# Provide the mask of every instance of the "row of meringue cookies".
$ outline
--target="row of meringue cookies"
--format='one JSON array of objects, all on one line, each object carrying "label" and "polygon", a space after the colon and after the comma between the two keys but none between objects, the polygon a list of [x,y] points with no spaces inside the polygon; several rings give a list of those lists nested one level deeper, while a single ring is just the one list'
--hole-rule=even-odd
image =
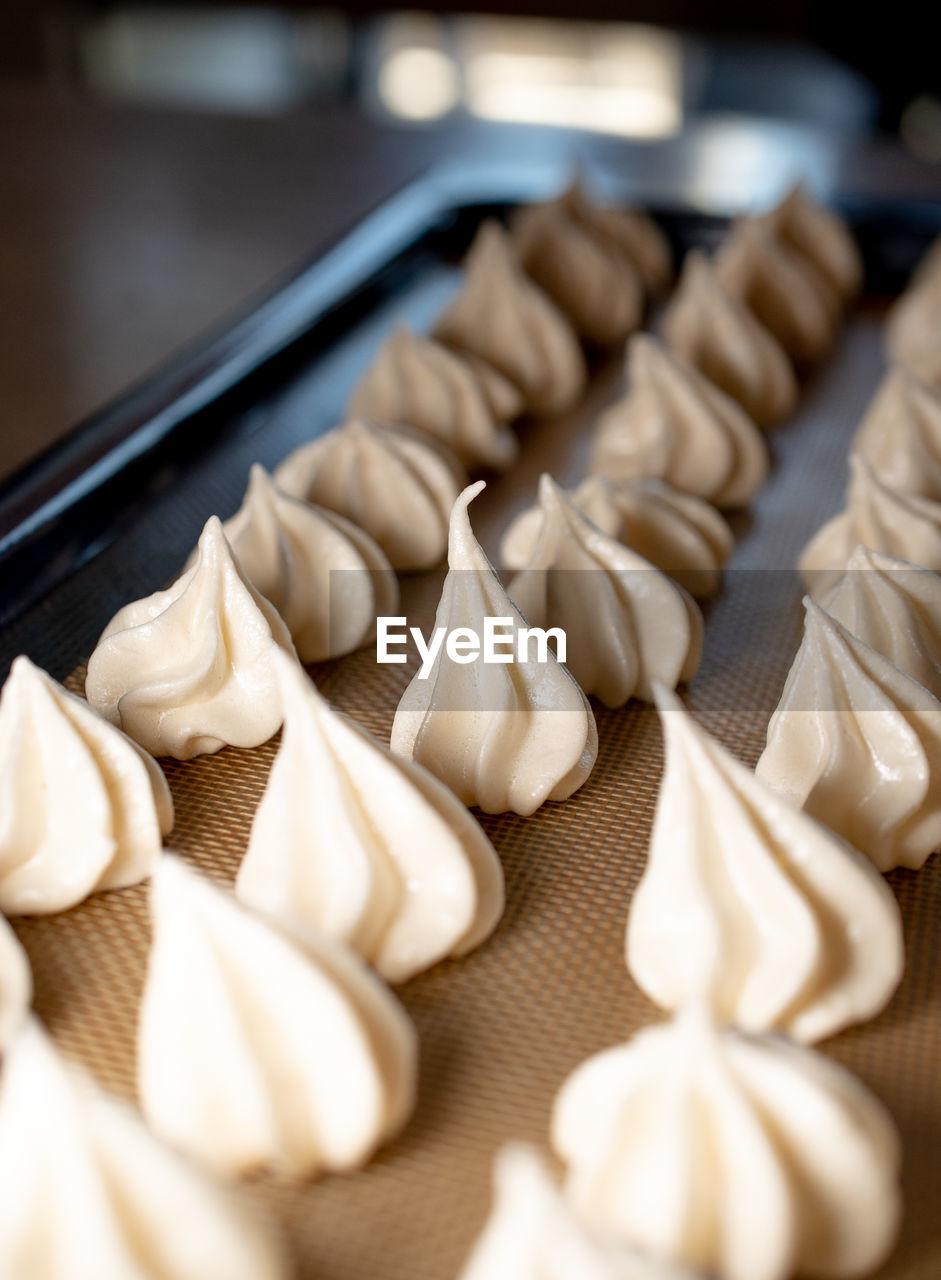
[{"label": "row of meringue cookies", "polygon": [[[536,1151],[507,1147],[496,1160],[494,1210],[467,1263],[461,1280],[500,1275],[678,1280],[697,1274],[729,1280],[783,1280],[790,1275],[862,1276],[876,1269],[893,1246],[900,1215],[900,1141],[886,1109],[850,1073],[805,1046],[878,1014],[896,989],[905,960],[896,900],[878,872],[858,851],[760,780],[699,728],[667,686],[653,678],[646,696],[656,699],[664,728],[666,760],[645,872],[630,906],[626,942],[627,969],[644,992],[675,1018],[587,1061],[563,1085],[554,1108],[551,1145],[568,1170],[563,1198]],[[731,398],[645,338],[634,338],[630,362],[637,368],[638,402],[663,406],[672,391],[673,430],[625,432],[622,448],[610,448],[611,429],[597,433],[596,455],[625,456],[628,479],[643,475],[636,458],[657,457],[664,476],[686,423],[734,424],[712,438],[727,441],[723,457],[759,459],[752,473],[763,479],[754,425]],[[834,229],[836,275],[847,295],[859,284],[858,258],[839,226],[824,218],[819,234]],[[504,559],[520,563],[536,538],[536,514],[528,511],[504,538]],[[571,497],[587,511],[605,514],[590,480]],[[542,508],[559,498],[543,479]],[[704,449],[696,478],[718,451]]]}]

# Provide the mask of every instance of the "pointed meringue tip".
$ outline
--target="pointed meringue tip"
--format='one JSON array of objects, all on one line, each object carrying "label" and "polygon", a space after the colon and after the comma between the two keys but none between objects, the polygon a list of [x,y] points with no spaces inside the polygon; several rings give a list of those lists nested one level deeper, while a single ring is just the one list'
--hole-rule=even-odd
[{"label": "pointed meringue tip", "polygon": [[540,505],[554,507],[565,501],[564,493],[553,477],[547,472],[542,472],[538,484],[538,494]]},{"label": "pointed meringue tip", "polygon": [[450,568],[470,567],[462,562],[468,558],[468,552],[472,555],[471,548],[477,548],[476,539],[471,526],[468,510],[470,504],[486,487],[486,481],[480,480],[465,487],[455,501],[450,514],[448,545],[448,560]]},{"label": "pointed meringue tip", "polygon": [[40,670],[25,653],[21,653],[14,658],[11,664],[8,679],[17,676],[21,676],[32,675]]},{"label": "pointed meringue tip", "polygon": [[651,686],[655,705],[661,718],[669,711],[681,711],[686,713],[687,709],[674,691],[660,681],[654,680]]},{"label": "pointed meringue tip", "polygon": [[308,695],[312,692],[319,695],[316,685],[297,658],[289,654],[277,645],[272,650],[271,659],[276,681],[282,696],[283,709],[286,717],[298,698]]}]

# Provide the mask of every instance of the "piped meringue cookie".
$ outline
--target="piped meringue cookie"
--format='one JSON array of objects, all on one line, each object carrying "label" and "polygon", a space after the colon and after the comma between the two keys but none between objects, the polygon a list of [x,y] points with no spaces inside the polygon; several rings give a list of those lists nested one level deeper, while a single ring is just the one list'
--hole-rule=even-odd
[{"label": "piped meringue cookie", "polygon": [[857,244],[846,222],[831,209],[811,199],[802,185],[797,183],[780,203],[760,218],[781,241],[804,256],[843,301],[848,304],[860,291],[863,280],[863,263]]},{"label": "piped meringue cookie", "polygon": [[827,354],[835,341],[840,313],[840,300],[830,285],[806,258],[773,233],[768,224],[756,219],[745,219],[735,224],[718,249],[715,260],[716,277],[728,293],[744,302],[797,365],[805,367],[817,363]]},{"label": "piped meringue cookie", "polygon": [[766,427],[789,415],[797,401],[797,385],[791,361],[777,340],[739,299],[730,294],[719,281],[714,265],[698,250],[688,253],[679,285],[663,319],[662,330],[668,346],[739,403],[756,424]]},{"label": "piped meringue cookie", "polygon": [[627,930],[627,965],[634,980],[655,1003],[671,1012],[699,1000],[706,1001],[718,1020],[751,1031],[783,1030],[799,1041],[812,1043],[879,1014],[898,985],[904,965],[901,918],[894,894],[866,858],[766,786],[698,726],[675,696],[660,686],[655,691],[665,742],[665,762],[645,869],[631,901]]},{"label": "piped meringue cookie", "polygon": [[821,607],[852,635],[881,654],[937,697],[941,699],[941,576],[858,544],[851,554],[844,572],[834,586],[820,599]]},{"label": "piped meringue cookie", "polygon": [[613,346],[622,341],[642,323],[645,301],[644,284],[631,256],[597,227],[586,198],[577,183],[557,199],[520,208],[512,220],[510,235],[523,268],[568,318],[580,337],[600,346]]},{"label": "piped meringue cookie", "polygon": [[503,869],[485,832],[456,797],[424,768],[393,753],[353,722],[332,709],[298,665],[284,659],[276,663],[286,714],[282,740],[252,826],[248,849],[237,876],[236,895],[247,905],[319,930],[353,948],[390,983],[402,982],[448,956],[463,956],[487,939],[500,920],[504,903]]},{"label": "piped meringue cookie", "polygon": [[833,587],[843,572],[853,550],[859,544],[934,572],[941,570],[941,502],[898,491],[883,483],[861,455],[851,452],[849,459],[850,476],[844,510],[824,524],[808,542],[798,560],[798,569],[805,586],[814,598],[819,598]]},{"label": "piped meringue cookie", "polygon": [[632,697],[651,700],[654,681],[673,687],[694,677],[700,661],[703,623],[699,608],[686,592],[647,561],[593,525],[546,473],[539,484],[539,506],[542,518],[539,536],[528,562],[508,583],[508,594],[532,626],[561,628],[567,637],[566,664],[583,690],[610,707],[620,707]]},{"label": "piped meringue cookie", "polygon": [[353,419],[295,450],[273,471],[275,482],[285,493],[337,513],[360,527],[376,542],[396,570],[417,570],[433,568],[441,561],[447,546],[448,515],[465,477],[457,459],[425,433],[403,425],[379,424]]},{"label": "piped meringue cookie", "polygon": [[301,662],[314,663],[345,655],[369,643],[374,636],[376,617],[394,614],[398,606],[398,584],[387,558],[370,536],[346,518],[282,493],[262,466],[255,464],[251,469],[247,492],[240,510],[221,527],[246,579],[274,606],[288,628]]},{"label": "piped meringue cookie", "polygon": [[693,1280],[689,1273],[666,1267],[591,1233],[577,1218],[556,1187],[542,1157],[536,1150],[518,1142],[500,1148],[493,1166],[494,1201],[491,1213],[461,1272],[458,1280]]},{"label": "piped meringue cookie", "polygon": [[44,914],[68,910],[95,891],[122,888],[147,878],[162,849],[162,839],[173,827],[173,806],[167,782],[157,763],[126,735],[21,655],[14,662],[0,698],[0,910],[7,914]]},{"label": "piped meringue cookie", "polygon": [[886,346],[891,359],[925,381],[941,387],[941,271],[933,271],[919,276],[894,303],[887,316],[885,324]]},{"label": "piped meringue cookie", "polygon": [[632,260],[648,294],[655,297],[664,294],[672,283],[674,274],[672,249],[666,236],[654,220],[639,207],[597,206],[589,202],[586,209],[583,201],[583,215],[598,233],[619,246]]},{"label": "piped meringue cookie", "polygon": [[[565,495],[602,533],[614,538],[669,575],[694,596],[705,597],[714,594],[719,588],[721,568],[731,554],[734,539],[730,528],[715,507],[701,499],[652,478],[614,484],[601,475],[590,475],[576,488]],[[509,525],[500,543],[500,563],[511,571],[524,568],[534,556],[545,518],[539,502],[521,512]]]},{"label": "piped meringue cookie", "polygon": [[552,1122],[552,1145],[569,1167],[566,1189],[574,1208],[593,1227],[613,1233],[655,1257],[704,1271],[718,1280],[785,1280],[794,1274],[846,1279],[870,1274],[888,1254],[896,1237],[901,1207],[899,1186],[900,1140],[890,1117],[879,1100],[845,1069],[820,1054],[776,1036],[759,1036],[717,1027],[698,1005],[667,1024],[644,1029],[626,1044],[597,1054],[575,1070],[557,1095]]},{"label": "piped meringue cookie", "polygon": [[202,531],[195,561],[171,587],[121,608],[105,629],[88,663],[85,691],[90,705],[152,754],[186,759],[227,746],[254,747],[268,740],[280,727],[283,716],[270,658],[276,647],[295,655],[290,635],[279,614],[248,580],[230,548],[218,517],[211,517]]},{"label": "piped meringue cookie", "polygon": [[32,999],[32,976],[28,958],[16,935],[3,916],[0,914],[0,1059],[7,1044],[25,1018]]},{"label": "piped meringue cookie", "polygon": [[233,1176],[266,1167],[299,1178],[322,1170],[347,1171],[366,1163],[377,1147],[400,1131],[415,1104],[417,1041],[410,1019],[389,991],[349,949],[311,931],[295,930],[247,909],[171,856],[164,856],[153,875],[151,894],[153,938],[138,1025],[138,1092],[144,1117],[158,1136],[220,1174]]},{"label": "piped meringue cookie", "polygon": [[[405,691],[395,714],[390,744],[393,751],[428,768],[464,802],[492,814],[511,810],[526,817],[547,800],[566,800],[587,780],[597,756],[598,742],[594,716],[581,688],[548,648],[543,663],[528,644],[524,661],[517,650],[496,663],[457,663],[446,657],[442,646],[426,679],[417,674]],[[468,628],[480,637],[487,617],[505,619],[505,633],[517,645],[526,621],[510,599],[471,531],[467,505],[486,486],[482,481],[465,489],[452,510],[449,545],[449,568],[437,610],[435,628]]]},{"label": "piped meringue cookie", "polygon": [[128,1107],[101,1091],[83,1070],[63,1060],[37,1021],[30,1017],[8,1046],[0,1076],[0,1274],[13,1280],[84,1280],[95,1275],[113,1280],[286,1280],[291,1273],[287,1258],[264,1217],[247,1211],[235,1194],[216,1185],[152,1137]]},{"label": "piped meringue cookie", "polygon": [[756,767],[756,776],[862,851],[881,872],[900,866],[918,869],[941,844],[941,701],[805,597],[804,638],[788,675],[779,703],[769,723],[766,747]]},{"label": "piped meringue cookie", "polygon": [[558,415],[572,408],[583,392],[587,377],[583,355],[571,325],[546,294],[523,273],[507,232],[496,222],[488,219],[479,229],[465,261],[466,277],[460,291],[433,328],[436,339],[488,362],[520,389],[528,410],[539,415]]},{"label": "piped meringue cookie", "polygon": [[480,364],[476,366],[439,342],[415,334],[404,326],[396,327],[351,395],[347,412],[354,419],[407,424],[441,441],[468,467],[483,466],[504,470],[518,455],[518,441],[507,423],[522,410],[522,398],[516,387],[492,367],[482,374]]},{"label": "piped meringue cookie", "polygon": [[886,374],[854,436],[852,448],[867,461],[882,483],[890,488],[936,500],[941,499],[941,392],[902,367],[894,367]]},{"label": "piped meringue cookie", "polygon": [[739,404],[690,364],[669,352],[651,335],[635,335],[628,347],[628,391],[599,417],[592,446],[590,468],[616,482],[644,477],[658,478],[683,491],[705,499],[724,509],[746,505],[764,484],[769,468],[768,449],[760,432]]}]

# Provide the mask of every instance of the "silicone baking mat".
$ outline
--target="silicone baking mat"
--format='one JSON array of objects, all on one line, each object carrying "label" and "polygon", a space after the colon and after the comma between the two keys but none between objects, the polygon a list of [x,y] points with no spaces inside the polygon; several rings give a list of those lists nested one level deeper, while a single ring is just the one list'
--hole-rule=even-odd
[{"label": "silicone baking mat", "polygon": [[[592,776],[574,798],[524,819],[511,816],[481,819],[504,861],[507,911],[495,935],[470,958],[443,964],[398,990],[421,1035],[419,1104],[405,1131],[362,1172],[296,1184],[258,1178],[249,1190],[272,1207],[294,1245],[300,1277],[323,1280],[446,1280],[455,1276],[489,1208],[491,1156],[510,1137],[545,1145],[552,1098],[568,1072],[583,1059],[661,1017],[629,980],[623,960],[623,934],[630,895],[642,869],[661,768],[661,739],[655,712],[636,703],[614,713],[596,706],[601,750]],[[741,758],[753,764],[801,632],[800,592],[791,568],[807,536],[840,505],[849,437],[883,369],[878,318],[859,315],[824,370],[805,389],[797,416],[770,435],[776,465],[750,514],[736,518],[737,548],[718,597],[706,607],[704,664],[684,695],[697,718]],[[314,429],[317,414],[336,417],[353,374],[369,357],[374,340],[361,332],[305,390],[303,380],[274,406],[262,407],[221,457],[205,462],[129,527],[120,541],[52,594],[21,634],[34,657],[61,675],[118,605],[160,585],[181,562],[209,513],[228,514],[238,503],[248,466],[256,457],[271,464]],[[941,1089],[941,971],[934,954],[941,909],[941,858],[935,856],[921,872],[890,875],[904,915],[909,962],[901,988],[881,1018],[829,1041],[823,1049],[857,1073],[888,1105],[903,1135],[905,1218],[898,1249],[881,1274],[899,1280],[941,1276]],[[96,897],[63,916],[13,922],[33,961],[37,1011],[65,1052],[85,1063],[105,1086],[133,1098],[135,1018],[148,949],[147,888],[143,886]],[[164,762],[177,809],[170,846],[224,884],[232,881],[277,743],[252,751],[227,751],[184,764]],[[521,463],[473,504],[473,519],[491,555],[507,518],[530,498],[541,469],[569,482],[582,475],[589,417],[614,384],[610,369],[595,378],[594,401],[577,419],[525,428]],[[311,671],[336,704],[385,741],[407,669],[377,666],[370,650]],[[443,272],[396,306],[419,324],[435,310],[450,277]],[[387,329],[388,317],[375,316],[372,338]]]}]

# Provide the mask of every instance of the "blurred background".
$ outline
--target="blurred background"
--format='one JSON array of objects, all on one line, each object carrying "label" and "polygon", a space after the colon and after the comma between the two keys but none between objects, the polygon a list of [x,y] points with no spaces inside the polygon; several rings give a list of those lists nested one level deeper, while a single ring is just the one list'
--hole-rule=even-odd
[{"label": "blurred background", "polygon": [[32,454],[324,248],[390,193],[436,162],[460,160],[598,162],[631,174],[643,195],[669,189],[689,200],[748,207],[770,202],[794,177],[806,178],[820,195],[865,191],[941,199],[941,67],[923,8],[903,0],[873,10],[811,0],[626,3],[596,0],[435,0],[418,12],[361,0],[340,9],[292,3],[107,3],[102,0],[0,0],[0,477]]}]

